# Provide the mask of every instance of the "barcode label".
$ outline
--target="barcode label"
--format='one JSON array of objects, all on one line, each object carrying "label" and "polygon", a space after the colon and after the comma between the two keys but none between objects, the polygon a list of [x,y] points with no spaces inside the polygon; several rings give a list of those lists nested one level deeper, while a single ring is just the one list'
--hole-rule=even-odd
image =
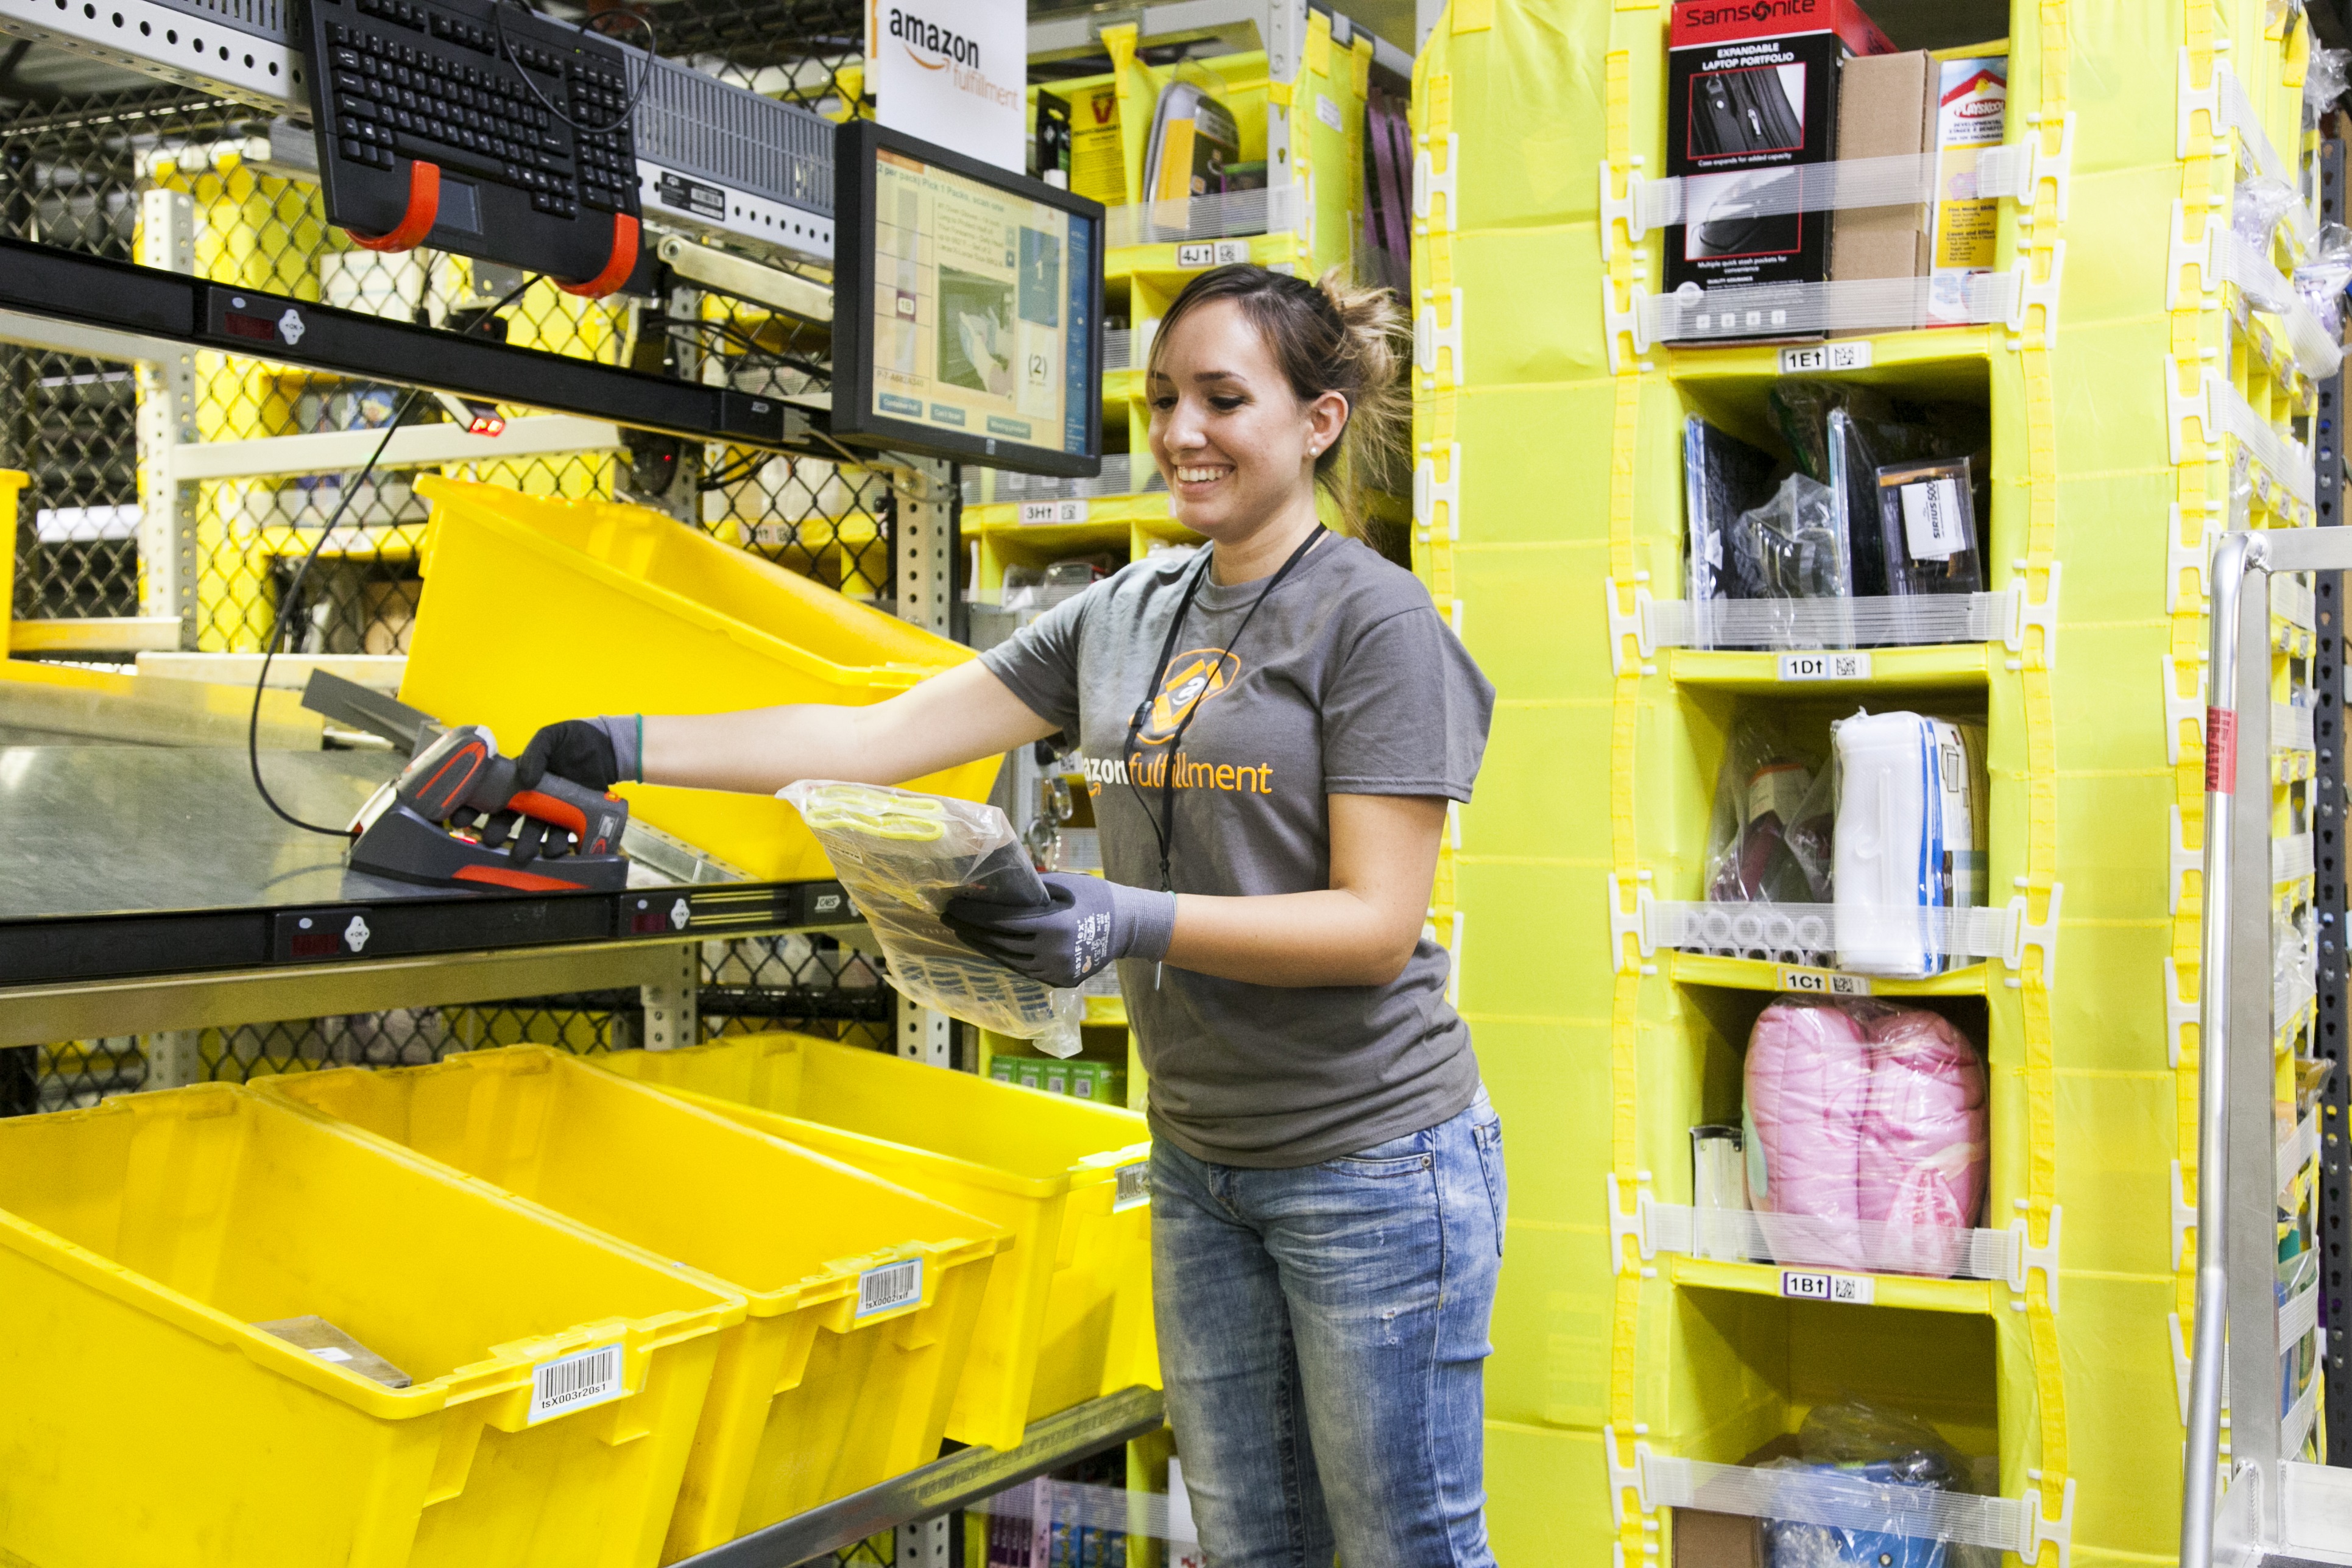
[{"label": "barcode label", "polygon": [[919,1303],[922,1294],[922,1258],[915,1258],[871,1269],[860,1274],[858,1304],[855,1316],[860,1319]]},{"label": "barcode label", "polygon": [[1089,515],[1089,503],[1085,499],[1020,502],[1018,517],[1020,523],[1026,525],[1076,523],[1087,521]]},{"label": "barcode label", "polygon": [[1899,491],[1908,552],[1913,560],[1947,560],[1963,547],[1959,521],[1960,497],[1958,482],[1947,477],[1904,484]]},{"label": "barcode label", "polygon": [[623,1346],[614,1344],[585,1351],[536,1365],[532,1373],[532,1393],[528,1420],[531,1424],[620,1397],[625,1392],[622,1381]]},{"label": "barcode label", "polygon": [[1139,1162],[1117,1168],[1113,1210],[1114,1214],[1149,1204],[1150,1197],[1150,1189],[1148,1162]]}]

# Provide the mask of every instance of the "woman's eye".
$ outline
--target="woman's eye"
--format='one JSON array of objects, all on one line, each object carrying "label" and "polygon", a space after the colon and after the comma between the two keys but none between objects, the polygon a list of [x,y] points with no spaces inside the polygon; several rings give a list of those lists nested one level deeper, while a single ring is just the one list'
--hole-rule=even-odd
[{"label": "woman's eye", "polygon": [[1150,406],[1156,410],[1163,412],[1171,409],[1174,406],[1176,400],[1173,396],[1155,396],[1150,400]]},{"label": "woman's eye", "polygon": [[1212,405],[1221,412],[1232,412],[1242,406],[1245,400],[1238,396],[1229,395],[1211,398]]}]

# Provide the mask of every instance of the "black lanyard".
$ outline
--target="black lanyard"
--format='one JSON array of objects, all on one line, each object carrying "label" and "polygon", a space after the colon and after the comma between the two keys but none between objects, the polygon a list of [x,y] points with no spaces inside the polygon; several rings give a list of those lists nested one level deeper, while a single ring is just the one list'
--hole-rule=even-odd
[{"label": "black lanyard", "polygon": [[[1165,748],[1160,816],[1155,821],[1137,779],[1137,742],[1175,653],[1184,622],[1202,584],[1213,567],[1213,551],[1204,550],[1202,562],[1185,590],[1165,637],[1154,673],[1130,721],[1123,759],[1130,788],[1153,828],[1159,849],[1160,891],[1172,893],[1173,795],[1176,758],[1186,730],[1210,695],[1205,683],[1179,721]],[[1253,603],[1222,654],[1230,657],[1258,609],[1328,531],[1319,523],[1273,575]]]}]

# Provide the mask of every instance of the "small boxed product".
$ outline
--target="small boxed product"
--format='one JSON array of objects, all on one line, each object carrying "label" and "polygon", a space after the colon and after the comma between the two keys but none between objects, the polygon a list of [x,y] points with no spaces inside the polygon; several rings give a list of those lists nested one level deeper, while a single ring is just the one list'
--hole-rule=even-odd
[{"label": "small boxed product", "polygon": [[[1925,154],[1934,146],[1937,102],[1937,61],[1925,50],[1849,58],[1840,70],[1836,155],[1840,162]],[[1844,207],[1826,215],[1831,223],[1831,279],[1840,279],[1925,278],[1929,272],[1935,206],[1923,188],[1916,200],[1883,206]]]},{"label": "small boxed product", "polygon": [[1687,281],[1702,286],[1818,283],[1829,275],[1829,214],[1790,211],[1785,190],[1803,168],[1834,159],[1840,67],[1849,57],[1893,54],[1894,46],[1853,0],[1804,0],[1803,4],[1757,5],[1748,0],[1678,0],[1669,26],[1667,174],[1676,176],[1718,175],[1685,185],[1685,222],[1667,237],[1665,288],[1670,292]]},{"label": "small boxed product", "polygon": [[1965,457],[1880,466],[1874,470],[1888,592],[1899,595],[1977,593],[1984,587],[1974,502],[1971,460]]},{"label": "small boxed product", "polygon": [[2003,142],[2008,61],[2004,54],[1986,53],[1940,60],[1936,138],[1938,182],[1929,298],[1929,320],[1940,323],[1962,323],[1969,321],[1967,296],[1969,279],[1992,269],[1996,247],[1999,199],[1977,195],[1976,167],[1981,150]]},{"label": "small boxed product", "polygon": [[1832,725],[1837,780],[1832,878],[1836,915],[1838,969],[1891,978],[1924,978],[1954,966],[1947,910],[1982,905],[1987,891],[1989,828],[1984,726],[1908,712],[1859,714]]}]

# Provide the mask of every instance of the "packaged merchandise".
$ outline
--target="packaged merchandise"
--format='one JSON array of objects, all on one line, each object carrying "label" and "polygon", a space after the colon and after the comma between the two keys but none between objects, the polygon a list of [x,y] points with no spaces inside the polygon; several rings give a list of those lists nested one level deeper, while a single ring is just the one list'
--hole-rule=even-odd
[{"label": "packaged merchandise", "polygon": [[[1937,62],[1925,50],[1882,55],[1860,55],[1844,62],[1840,70],[1836,154],[1839,161],[1922,155],[1933,147],[1937,114]],[[1930,268],[1936,207],[1924,189],[1916,200],[1886,206],[1842,208],[1826,215],[1831,223],[1830,276],[1836,280],[1927,277]]]},{"label": "packaged merchandise", "polygon": [[1972,1467],[1922,1419],[1857,1401],[1815,1405],[1797,1434],[1798,1457],[1774,1458],[1759,1468],[1787,1478],[1786,1503],[1762,1523],[1760,1532],[1764,1568],[1959,1568],[1969,1549],[1906,1531],[1910,1521],[1894,1515],[1873,1519],[1864,1513],[1871,1492],[1834,1484],[1845,1478],[1873,1487],[1895,1487],[1934,1491],[1969,1491]]},{"label": "packaged merchandise", "polygon": [[1085,1003],[1076,990],[1055,990],[1018,975],[963,944],[937,917],[949,900],[961,897],[1023,908],[1046,902],[1044,887],[1005,815],[996,806],[852,783],[804,779],[778,793],[801,814],[885,952],[888,983],[910,1000],[988,1029],[1028,1040],[1056,1058],[1076,1055]]},{"label": "packaged merchandise", "polygon": [[1985,1195],[1990,1162],[1984,1061],[1968,1038],[1940,1014],[1870,1000],[1780,996],[1766,1007],[1751,1030],[1744,1075],[1743,1137],[1748,1194],[1767,1247],[1778,1261],[1944,1277],[1959,1268]]},{"label": "packaged merchandise", "polygon": [[[1990,425],[1986,410],[1974,405],[1896,399],[1874,387],[1842,382],[1788,379],[1776,384],[1767,402],[1776,426],[1787,442],[1798,471],[1830,487],[1834,512],[1829,530],[1850,561],[1849,592],[1857,596],[1881,596],[1893,593],[1877,480],[1879,468],[1990,451]],[[1971,485],[1981,485],[1990,464],[1971,464]],[[1981,498],[1971,489],[1971,512],[1982,514]]]},{"label": "packaged merchandise", "polygon": [[1060,188],[1068,188],[1072,163],[1072,110],[1068,100],[1041,89],[1035,94],[1035,121],[1034,149],[1037,177]]},{"label": "packaged merchandise", "polygon": [[1071,105],[1070,190],[1107,206],[1125,205],[1133,198],[1129,188],[1118,90],[1106,81],[1079,94]]},{"label": "packaged merchandise", "polygon": [[1177,76],[1160,94],[1146,156],[1145,187],[1152,202],[1185,201],[1197,196],[1223,195],[1227,188],[1226,167],[1240,162],[1241,142],[1236,120],[1216,93],[1216,84],[1197,68],[1188,76],[1181,66]]},{"label": "packaged merchandise", "polygon": [[1883,465],[1874,469],[1881,541],[1889,593],[1895,595],[1979,593],[1984,586],[1970,458],[1964,458]]},{"label": "packaged merchandise", "polygon": [[1836,800],[1832,877],[1840,968],[1857,973],[1898,978],[1924,978],[1950,967],[1945,910],[1980,905],[1986,892],[1988,831],[1984,727],[1908,712],[1859,713],[1832,725],[1836,767]]},{"label": "packaged merchandise", "polygon": [[1817,758],[1794,746],[1768,718],[1749,713],[1738,720],[1728,736],[1718,774],[1709,830],[1706,899],[1711,902],[1824,903],[1831,900],[1832,781]]},{"label": "packaged merchandise", "polygon": [[1720,430],[1699,416],[1685,420],[1684,447],[1687,518],[1687,599],[1696,606],[1718,599],[1753,599],[1766,596],[1766,583],[1752,548],[1744,548],[1736,526],[1740,517],[1771,494],[1771,477],[1780,465],[1769,455]]},{"label": "packaged merchandise", "polygon": [[1701,1220],[1694,1226],[1693,1256],[1738,1258],[1745,1255],[1738,1247],[1717,1245],[1724,1238],[1719,1225],[1707,1222],[1710,1215],[1745,1215],[1751,1207],[1747,1187],[1746,1161],[1741,1127],[1709,1123],[1691,1128],[1693,1168],[1692,1203]]},{"label": "packaged merchandise", "polygon": [[1731,0],[1678,0],[1669,26],[1667,174],[1741,174],[1689,185],[1685,223],[1668,232],[1665,289],[1670,292],[1687,281],[1702,286],[1817,283],[1829,275],[1828,214],[1787,211],[1767,193],[1774,183],[1798,179],[1795,170],[1833,159],[1840,64],[1850,56],[1892,54],[1895,47],[1852,0],[1824,0],[1803,8],[1756,5]]},{"label": "packaged merchandise", "polygon": [[2005,53],[1988,52],[1938,61],[1938,94],[1936,122],[1937,184],[1927,316],[1931,323],[1962,323],[1970,320],[1967,296],[1971,279],[1993,269],[1996,248],[1999,198],[1978,195],[1977,163],[1983,150],[2004,141],[2008,60]]}]

